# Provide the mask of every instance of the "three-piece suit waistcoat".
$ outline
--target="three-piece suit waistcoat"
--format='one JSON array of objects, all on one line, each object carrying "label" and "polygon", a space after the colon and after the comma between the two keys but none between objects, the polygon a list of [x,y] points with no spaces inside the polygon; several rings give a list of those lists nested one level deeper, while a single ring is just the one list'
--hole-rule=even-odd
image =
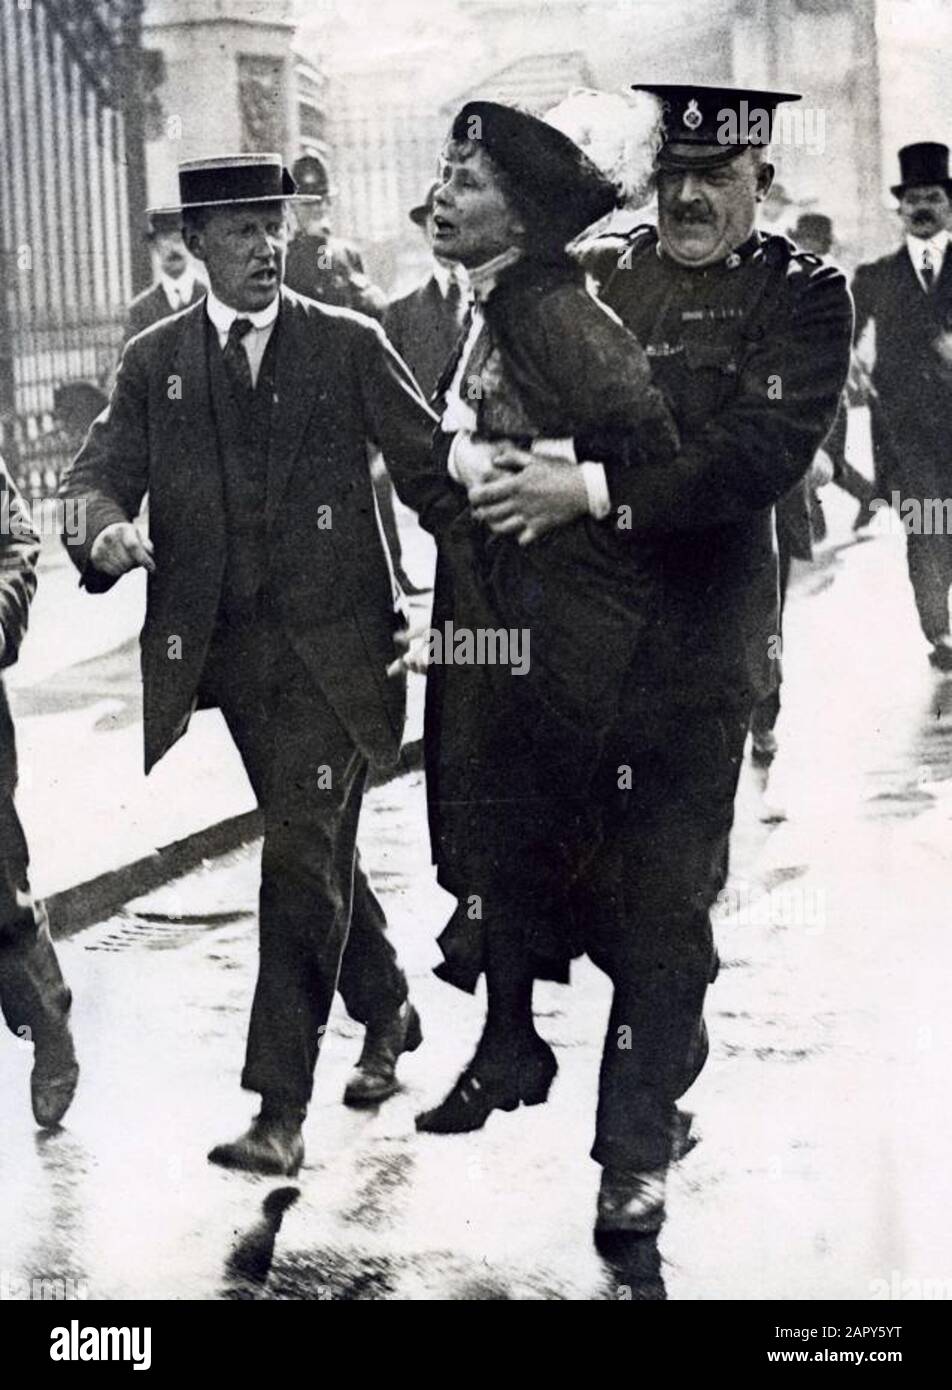
[{"label": "three-piece suit waistcoat", "polygon": [[205,325],[212,411],[217,432],[225,509],[226,559],[221,598],[221,613],[233,620],[253,616],[257,597],[266,583],[268,563],[268,539],[265,515],[268,480],[268,459],[274,402],[276,350],[280,326],[276,321],[264,354],[255,388],[247,393],[232,383],[212,324]]}]

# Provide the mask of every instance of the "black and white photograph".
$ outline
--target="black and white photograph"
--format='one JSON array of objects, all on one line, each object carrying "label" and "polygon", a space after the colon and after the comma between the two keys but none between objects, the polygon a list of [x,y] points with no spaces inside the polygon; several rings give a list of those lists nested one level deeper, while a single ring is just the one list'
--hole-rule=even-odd
[{"label": "black and white photograph", "polygon": [[142,1371],[188,1368],[171,1332],[190,1304],[356,1302],[666,1302],[680,1311],[636,1314],[638,1335],[700,1338],[706,1305],[746,1307],[750,1363],[910,1363],[911,1306],[951,1300],[952,945],[952,0],[0,0],[0,1206],[0,1303],[41,1305],[47,1331],[21,1339],[32,1364],[120,1362]]}]

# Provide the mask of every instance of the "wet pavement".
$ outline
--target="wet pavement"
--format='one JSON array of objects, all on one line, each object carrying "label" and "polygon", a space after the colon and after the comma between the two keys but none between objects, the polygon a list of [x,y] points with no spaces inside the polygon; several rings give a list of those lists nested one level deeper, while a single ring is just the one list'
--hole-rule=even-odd
[{"label": "wet pavement", "polygon": [[76,1032],[84,1071],[78,1098],[62,1131],[38,1137],[28,1116],[29,1049],[6,1036],[0,1049],[0,1298],[26,1297],[34,1280],[88,1298],[231,1299],[875,1299],[901,1281],[952,1280],[946,1169],[952,836],[952,683],[929,670],[905,576],[901,538],[884,535],[859,545],[830,545],[814,568],[799,575],[786,622],[781,750],[768,782],[748,767],[740,789],[731,882],[717,913],[723,972],[708,998],[712,1059],[688,1098],[703,1139],[672,1173],[668,1220],[660,1240],[599,1253],[590,1234],[599,1171],[589,1158],[599,1052],[610,998],[605,979],[584,960],[575,968],[572,988],[539,987],[540,1029],[555,1047],[561,1069],[547,1106],[493,1116],[480,1134],[451,1138],[416,1135],[413,1114],[441,1096],[469,1056],[481,1024],[481,1003],[440,984],[429,972],[451,900],[435,886],[427,859],[422,778],[415,773],[369,794],[362,829],[363,854],[383,900],[424,1021],[424,1046],[400,1065],[405,1090],[374,1112],[350,1112],[339,1102],[361,1033],[339,1008],[323,1048],[301,1175],[292,1182],[229,1174],[206,1164],[206,1149],[243,1128],[254,1104],[237,1086],[255,963],[256,844],[199,869],[61,944],[62,962],[76,994]]}]

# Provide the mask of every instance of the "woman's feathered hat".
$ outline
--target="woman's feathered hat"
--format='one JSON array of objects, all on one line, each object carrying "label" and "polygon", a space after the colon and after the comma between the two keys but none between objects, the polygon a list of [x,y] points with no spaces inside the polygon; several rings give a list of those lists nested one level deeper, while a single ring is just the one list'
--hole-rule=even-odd
[{"label": "woman's feathered hat", "polygon": [[490,101],[475,100],[465,103],[452,123],[450,139],[480,145],[511,182],[518,204],[553,238],[565,244],[614,209],[620,201],[619,191],[569,136],[547,122],[516,107]]}]

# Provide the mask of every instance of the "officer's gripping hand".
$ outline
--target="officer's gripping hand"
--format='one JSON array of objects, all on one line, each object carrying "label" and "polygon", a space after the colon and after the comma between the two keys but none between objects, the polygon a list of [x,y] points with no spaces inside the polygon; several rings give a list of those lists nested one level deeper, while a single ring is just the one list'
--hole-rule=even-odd
[{"label": "officer's gripping hand", "polygon": [[117,577],[137,567],[143,567],[150,573],[154,573],[156,569],[152,542],[131,522],[122,522],[106,526],[95,539],[90,554],[90,561],[94,568],[111,577]]},{"label": "officer's gripping hand", "polygon": [[565,525],[589,512],[589,500],[582,473],[577,464],[562,458],[527,452],[507,444],[497,452],[494,462],[496,476],[470,489],[469,498],[474,516],[497,534],[514,534],[521,545],[528,544],[555,528]]}]

